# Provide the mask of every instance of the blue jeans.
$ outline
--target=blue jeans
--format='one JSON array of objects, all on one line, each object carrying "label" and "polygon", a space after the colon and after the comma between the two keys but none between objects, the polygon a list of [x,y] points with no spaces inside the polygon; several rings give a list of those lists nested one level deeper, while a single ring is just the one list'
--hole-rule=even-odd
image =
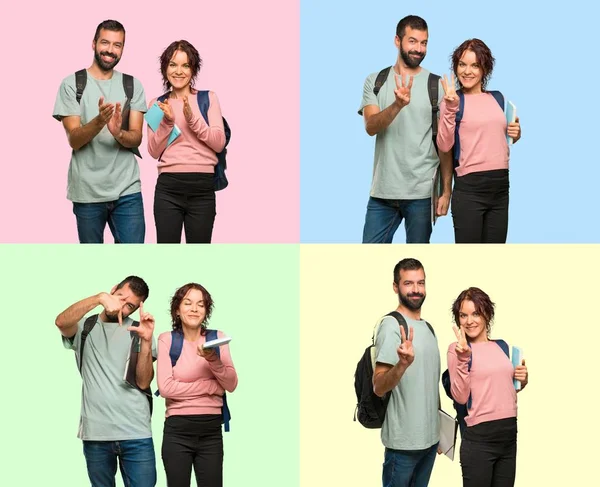
[{"label": "blue jeans", "polygon": [[429,243],[432,231],[431,214],[431,198],[412,200],[392,200],[370,197],[368,202],[363,235],[363,243],[392,243],[394,235],[403,219],[405,220],[406,238],[406,243]]},{"label": "blue jeans", "polygon": [[438,443],[427,449],[411,451],[405,450],[394,450],[386,448],[385,453],[383,469],[383,487],[427,487],[431,474],[437,453]]},{"label": "blue jeans", "polygon": [[73,211],[76,217],[78,233],[80,243],[103,243],[104,233],[107,222],[116,243],[144,243],[145,231],[145,226],[142,194],[140,192],[121,197],[115,201],[99,203],[73,203]]},{"label": "blue jeans", "polygon": [[116,441],[83,441],[83,449],[87,465],[88,474],[92,487],[115,487],[115,476],[117,469],[117,458],[125,487],[152,487],[156,485],[157,478],[154,447],[152,437],[147,439]]}]

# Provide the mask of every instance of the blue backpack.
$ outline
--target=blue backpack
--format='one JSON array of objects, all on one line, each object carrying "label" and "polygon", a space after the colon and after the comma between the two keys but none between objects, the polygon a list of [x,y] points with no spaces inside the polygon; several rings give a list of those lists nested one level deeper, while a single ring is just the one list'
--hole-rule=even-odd
[{"label": "blue backpack", "polygon": [[[229,143],[231,135],[231,130],[225,118],[222,118],[225,135],[225,146],[221,152],[217,153],[217,163],[215,167],[214,178],[214,189],[217,191],[224,189],[228,186],[228,181],[225,172],[227,168],[226,160],[227,146]],[[209,124],[208,111],[210,106],[209,91],[197,91],[197,100],[200,111],[206,123]],[[170,93],[166,93],[157,98],[162,104],[168,97]]]},{"label": "blue backpack", "polygon": [[[455,138],[453,150],[453,154],[454,168],[457,168],[459,164],[460,154],[460,142],[459,131],[460,123],[462,119],[464,112],[464,94],[462,90],[458,90],[457,93],[459,97],[459,108],[456,114],[455,129]],[[486,93],[491,94],[498,103],[504,112],[505,106],[505,102],[504,97],[502,93],[498,91],[487,91]]]},{"label": "blue backpack", "polygon": [[[176,331],[171,331],[171,344],[169,352],[172,367],[174,367],[181,354],[184,341],[183,333]],[[225,392],[223,395],[223,401],[222,412],[225,432],[230,432],[230,425],[231,415],[228,407]],[[206,332],[206,341],[214,340],[218,338],[218,331],[213,329],[208,329]],[[218,357],[220,357],[220,347],[215,347],[216,352]],[[160,395],[160,392],[158,389],[155,393],[156,397]]]},{"label": "blue backpack", "polygon": [[[442,384],[447,396],[453,400],[453,406],[457,413],[457,419],[459,424],[462,438],[466,425],[465,419],[468,414],[468,409],[470,409],[472,405],[472,395],[470,394],[466,405],[457,403],[452,396],[451,391],[451,384],[449,370],[447,369],[442,375]],[[497,344],[502,349],[506,356],[510,358],[508,345],[504,340],[498,339],[500,340],[490,340]],[[468,364],[468,370],[470,373],[473,357],[471,353]],[[469,347],[471,346],[469,342]]]}]

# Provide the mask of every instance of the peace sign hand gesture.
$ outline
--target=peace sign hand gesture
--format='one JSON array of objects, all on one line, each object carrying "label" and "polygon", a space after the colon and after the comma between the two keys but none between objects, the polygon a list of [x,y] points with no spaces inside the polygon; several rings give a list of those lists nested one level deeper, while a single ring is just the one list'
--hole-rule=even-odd
[{"label": "peace sign hand gesture", "polygon": [[409,76],[407,83],[405,85],[404,75],[401,70],[400,75],[401,76],[395,75],[396,89],[394,92],[395,96],[395,103],[401,108],[407,106],[410,102],[410,98],[413,81],[413,75]]},{"label": "peace sign hand gesture", "polygon": [[450,82],[445,74],[441,80],[442,87],[445,95],[444,99],[448,105],[452,106],[456,106],[458,104],[459,98],[456,91],[456,85],[455,78],[453,73],[451,73]]},{"label": "peace sign hand gesture", "polygon": [[400,330],[402,342],[397,351],[399,358],[400,364],[406,367],[410,366],[414,360],[414,351],[412,343],[414,335],[414,331],[413,327],[409,327],[409,336],[407,339],[405,332],[404,327],[400,327]]},{"label": "peace sign hand gesture", "polygon": [[454,332],[457,339],[457,343],[455,348],[456,354],[462,356],[467,357],[471,355],[471,349],[468,344],[465,335],[464,328],[461,327],[460,329],[453,325]]},{"label": "peace sign hand gesture", "polygon": [[144,312],[143,307],[143,301],[139,306],[140,317],[140,321],[138,326],[134,327],[128,327],[128,331],[132,331],[136,333],[141,340],[151,341],[154,329],[155,321],[154,317],[150,313]]}]

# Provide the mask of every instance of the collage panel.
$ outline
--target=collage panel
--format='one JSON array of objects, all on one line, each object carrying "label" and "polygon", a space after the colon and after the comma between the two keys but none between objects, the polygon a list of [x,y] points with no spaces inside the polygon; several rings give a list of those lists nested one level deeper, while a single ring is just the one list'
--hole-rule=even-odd
[{"label": "collage panel", "polygon": [[[5,108],[11,115],[4,156],[11,163],[4,166],[5,189],[0,195],[0,242],[5,243],[180,243],[296,243],[299,239],[299,38],[298,1],[275,1],[207,3],[166,8],[139,0],[85,9],[75,0],[58,0],[52,4],[35,6],[35,16],[30,2],[14,3],[6,14],[7,28],[0,34],[7,45],[18,39],[22,52],[44,52],[28,76],[6,77],[1,82],[6,93],[21,93],[27,96],[6,96]],[[274,118],[270,103],[284,106]],[[220,171],[225,167],[226,188]],[[78,97],[79,79],[83,84]]]},{"label": "collage panel", "polygon": [[[476,247],[456,246],[340,246],[314,245],[301,248],[300,423],[301,486],[326,485],[409,485],[411,472],[416,472],[416,486],[551,485],[592,485],[595,478],[594,446],[600,430],[596,418],[594,382],[597,374],[596,344],[600,338],[595,309],[598,247],[581,245]],[[461,402],[470,390],[471,405],[465,423],[465,440],[453,419],[457,413],[439,378],[449,369],[450,391]],[[453,312],[454,302],[459,301],[458,318],[469,345],[459,352]],[[398,309],[411,329],[407,335],[412,347],[412,361],[407,367],[408,348],[399,320],[387,314]],[[505,483],[488,483],[495,460]],[[375,356],[363,361],[377,325]],[[486,310],[492,318],[489,337],[497,343],[486,342]],[[435,453],[440,433],[445,444],[442,456]],[[388,398],[387,409],[373,397],[375,393]],[[512,377],[520,377],[525,385],[518,393]],[[461,464],[467,468],[470,481],[463,484]],[[524,369],[511,365],[514,358],[524,360]],[[367,380],[368,365],[373,367],[375,382]],[[438,413],[438,397],[450,423]],[[398,264],[398,287],[394,287],[394,272]],[[470,368],[467,372],[467,350],[471,350]],[[452,451],[454,427],[459,431]],[[489,313],[489,302],[494,303],[494,314]],[[516,480],[513,485],[511,477],[516,466]]]},{"label": "collage panel", "polygon": [[[432,2],[409,7],[390,0],[379,1],[376,6],[361,2],[303,0],[301,8],[301,243],[530,243],[599,243],[599,228],[588,223],[593,216],[595,185],[600,170],[586,145],[575,141],[594,140],[594,110],[588,110],[589,94],[584,88],[571,90],[562,102],[557,100],[555,83],[544,83],[544,73],[554,72],[559,79],[563,64],[588,66],[597,43],[591,5],[581,0],[570,2],[567,9],[545,8],[510,0],[494,7],[444,8]],[[457,164],[453,197],[447,198],[445,188],[433,188],[439,159],[434,148],[432,101],[437,99],[428,84],[430,73],[451,79],[451,54],[468,56],[458,58],[454,88],[463,87],[463,102],[454,95],[445,110],[443,79],[437,84],[438,134],[435,139],[441,151],[451,151],[442,158],[442,173]],[[576,19],[576,48],[556,36],[566,18]],[[510,146],[508,120],[518,119],[520,139]],[[557,196],[577,194],[578,210],[574,212]],[[433,196],[437,216],[433,228],[430,201]],[[326,113],[326,128],[315,120],[318,113]],[[412,17],[400,30],[401,44],[396,38],[401,19]],[[480,86],[491,93],[478,96]],[[504,117],[498,104],[503,97]],[[458,131],[460,144],[453,143]]]},{"label": "collage panel", "polygon": [[[10,342],[0,359],[5,396],[2,407],[3,452],[0,479],[1,485],[59,485],[69,487],[114,485],[110,479],[116,476],[116,485],[167,486],[167,471],[170,487],[197,485],[209,486],[282,485],[298,486],[299,470],[298,321],[299,249],[294,246],[216,246],[204,247],[134,246],[79,246],[49,245],[27,246],[2,245],[0,251],[3,270],[0,293],[8,304],[4,321],[15,329]],[[151,378],[152,412],[150,416],[146,382]],[[207,349],[217,330],[217,338],[224,342]],[[95,324],[82,341],[89,317]],[[131,319],[139,321],[137,331],[130,331]],[[184,332],[177,352],[177,330]],[[146,336],[154,325],[152,345]],[[122,465],[118,465],[114,453],[119,452]],[[229,413],[229,432],[227,427],[225,404]],[[153,365],[150,354],[159,356]],[[123,471],[131,483],[123,482]]]}]

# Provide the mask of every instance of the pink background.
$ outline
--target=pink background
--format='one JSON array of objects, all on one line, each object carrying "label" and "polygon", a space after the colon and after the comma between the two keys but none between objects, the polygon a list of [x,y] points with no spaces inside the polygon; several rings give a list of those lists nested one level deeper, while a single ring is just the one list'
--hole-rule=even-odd
[{"label": "pink background", "polygon": [[[187,39],[199,50],[204,63],[195,86],[201,89],[211,89],[218,94],[223,113],[232,128],[232,137],[228,150],[228,169],[229,187],[217,193],[217,214],[213,236],[214,243],[297,243],[299,239],[299,2],[274,0],[206,2],[147,2],[91,3],[69,0],[59,0],[47,3],[13,2],[5,12],[1,40],[6,55],[1,80],[4,115],[2,125],[2,169],[0,199],[0,243],[77,243],[78,239],[71,202],[65,198],[70,150],[62,124],[51,117],[60,81],[69,74],[90,65],[93,59],[92,42],[96,26],[105,19],[119,20],[126,28],[126,42],[122,58],[116,69],[134,75],[143,83],[147,102],[163,92],[158,61],[159,54],[174,40]],[[155,243],[156,237],[152,207],[157,176],[156,161],[147,154],[146,125],[140,150],[144,159],[139,160],[146,219],[146,243]],[[110,243],[114,240],[107,228],[105,242]]]}]

